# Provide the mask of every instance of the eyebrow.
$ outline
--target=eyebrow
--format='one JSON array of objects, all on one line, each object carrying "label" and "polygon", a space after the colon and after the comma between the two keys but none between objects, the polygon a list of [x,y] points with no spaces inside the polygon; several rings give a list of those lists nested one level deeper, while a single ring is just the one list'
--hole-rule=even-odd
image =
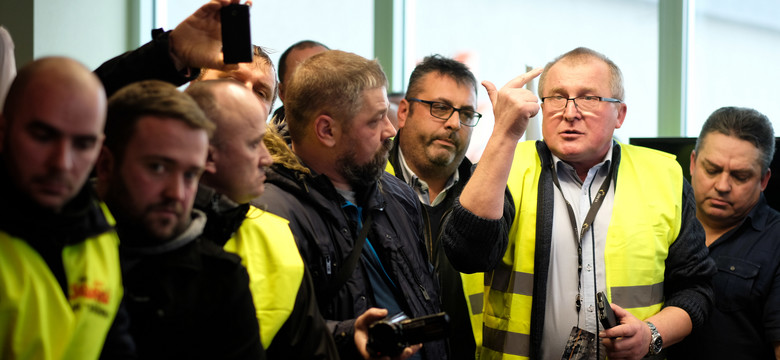
[{"label": "eyebrow", "polygon": [[[64,132],[40,119],[34,119],[29,123],[27,124],[26,129],[29,131],[41,131],[46,132],[48,136],[52,136],[60,138],[67,136]],[[98,135],[90,134],[75,134],[71,136],[74,140],[83,141],[98,141]]]},{"label": "eyebrow", "polygon": [[[594,94],[598,91],[594,88],[587,87],[589,88],[584,88],[579,91],[579,93],[584,94]],[[557,94],[568,93],[561,88],[559,87],[554,87],[550,89],[551,94]],[[584,95],[575,95],[578,96],[586,96]],[[568,95],[571,96],[571,94]]]},{"label": "eyebrow", "polygon": [[166,156],[154,154],[150,154],[141,157],[142,161],[158,161],[163,163],[167,165],[171,165],[185,168],[189,170],[196,170],[201,171],[204,167],[196,165],[192,166],[186,166],[180,162],[172,158]]},{"label": "eyebrow", "polygon": [[[743,175],[749,175],[753,174],[753,173],[752,169],[748,168],[734,168],[729,171],[729,172],[734,174]],[[711,167],[713,167],[719,170],[723,170],[725,168],[724,167],[714,163],[711,161],[705,158],[703,160],[705,164]]]},{"label": "eyebrow", "polygon": [[33,121],[27,124],[26,128],[29,130],[45,131],[45,132],[61,137],[65,134],[62,131],[55,127],[54,127],[39,119],[34,119]]}]

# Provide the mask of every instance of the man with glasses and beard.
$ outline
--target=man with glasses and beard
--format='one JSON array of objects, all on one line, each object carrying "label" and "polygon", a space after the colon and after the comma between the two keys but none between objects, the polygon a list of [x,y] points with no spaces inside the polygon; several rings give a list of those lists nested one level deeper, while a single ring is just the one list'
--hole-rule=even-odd
[{"label": "man with glasses and beard", "polygon": [[[333,333],[342,358],[351,359],[370,356],[366,351],[366,330],[369,324],[385,316],[403,312],[411,318],[437,313],[439,309],[437,290],[424,250],[420,206],[415,194],[405,183],[383,171],[395,131],[388,117],[387,80],[379,64],[354,54],[338,51],[330,51],[313,56],[301,64],[285,90],[285,106],[293,150],[306,167],[306,171],[298,171],[276,165],[269,171],[265,194],[256,201],[272,212],[288,219],[301,253],[315,280],[316,293],[321,311]],[[430,359],[445,359],[444,342],[429,342],[415,356]],[[417,345],[405,349],[401,357],[409,357],[421,347]]]},{"label": "man with glasses and beard", "polygon": [[473,164],[465,157],[471,138],[473,127],[477,125],[482,115],[475,111],[477,104],[477,80],[465,64],[439,55],[427,56],[415,68],[411,75],[405,97],[399,101],[398,116],[400,126],[391,151],[387,170],[406,182],[415,190],[422,205],[426,249],[440,285],[443,310],[448,313],[452,324],[449,341],[450,359],[474,359],[481,343],[484,273],[460,273],[452,267],[441,245],[442,223],[454,205],[455,200],[471,176]]}]

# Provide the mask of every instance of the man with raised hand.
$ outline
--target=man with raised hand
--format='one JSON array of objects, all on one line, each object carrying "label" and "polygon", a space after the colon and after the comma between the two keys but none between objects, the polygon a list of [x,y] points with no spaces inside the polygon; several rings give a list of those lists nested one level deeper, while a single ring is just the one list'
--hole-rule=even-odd
[{"label": "man with raised hand", "polygon": [[[627,111],[620,69],[602,54],[586,48],[577,48],[549,62],[543,70],[537,69],[513,79],[499,91],[492,83],[484,82],[494,108],[496,125],[480,162],[455,207],[445,230],[444,247],[455,268],[463,272],[486,271],[487,277],[482,358],[558,358],[579,355],[617,359],[638,359],[648,355],[662,357],[662,349],[681,340],[706,319],[713,299],[709,281],[715,269],[704,245],[704,234],[695,214],[692,190],[674,157],[653,150],[617,143],[611,136],[623,123]],[[544,141],[517,143],[527,127],[529,118],[539,112],[538,98],[522,86],[541,73],[540,90]],[[620,323],[607,331],[598,320],[597,293],[604,291]],[[505,197],[505,186],[511,194]]]},{"label": "man with raised hand", "polygon": [[272,109],[277,92],[276,74],[271,60],[266,51],[258,46],[253,46],[253,63],[226,64],[223,62],[220,15],[220,9],[225,6],[240,3],[240,0],[212,0],[201,7],[170,31],[157,29],[152,32],[153,40],[135,50],[127,52],[105,62],[95,72],[103,83],[109,96],[122,87],[136,81],[155,79],[164,81],[180,86],[194,80],[206,80],[230,78],[240,82],[250,89]]}]

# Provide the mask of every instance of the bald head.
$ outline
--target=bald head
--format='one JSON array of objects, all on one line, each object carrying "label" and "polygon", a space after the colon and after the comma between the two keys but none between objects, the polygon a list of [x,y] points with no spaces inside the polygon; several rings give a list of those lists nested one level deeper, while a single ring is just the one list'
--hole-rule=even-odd
[{"label": "bald head", "polygon": [[71,59],[60,57],[52,57],[36,60],[21,69],[10,88],[0,120],[0,147],[6,167],[16,186],[41,206],[57,211],[61,210],[81,189],[96,160],[102,142],[106,107],[105,93],[102,85],[96,76],[81,64]]},{"label": "bald head", "polygon": [[209,118],[217,125],[209,151],[210,163],[200,182],[211,187],[238,203],[246,203],[262,194],[264,188],[265,170],[272,162],[271,157],[263,142],[266,131],[265,120],[268,116],[270,106],[265,102],[260,100],[248,89],[238,82],[231,80],[212,80],[193,83],[186,91],[201,107]]}]

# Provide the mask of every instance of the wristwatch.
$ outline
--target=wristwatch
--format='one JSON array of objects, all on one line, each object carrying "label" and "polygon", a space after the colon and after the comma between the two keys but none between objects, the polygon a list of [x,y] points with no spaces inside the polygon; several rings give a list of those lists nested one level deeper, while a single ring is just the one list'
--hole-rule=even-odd
[{"label": "wristwatch", "polygon": [[660,353],[662,349],[663,343],[662,338],[656,327],[650,322],[645,322],[649,327],[651,331],[651,341],[649,345],[649,355],[655,355]]}]

